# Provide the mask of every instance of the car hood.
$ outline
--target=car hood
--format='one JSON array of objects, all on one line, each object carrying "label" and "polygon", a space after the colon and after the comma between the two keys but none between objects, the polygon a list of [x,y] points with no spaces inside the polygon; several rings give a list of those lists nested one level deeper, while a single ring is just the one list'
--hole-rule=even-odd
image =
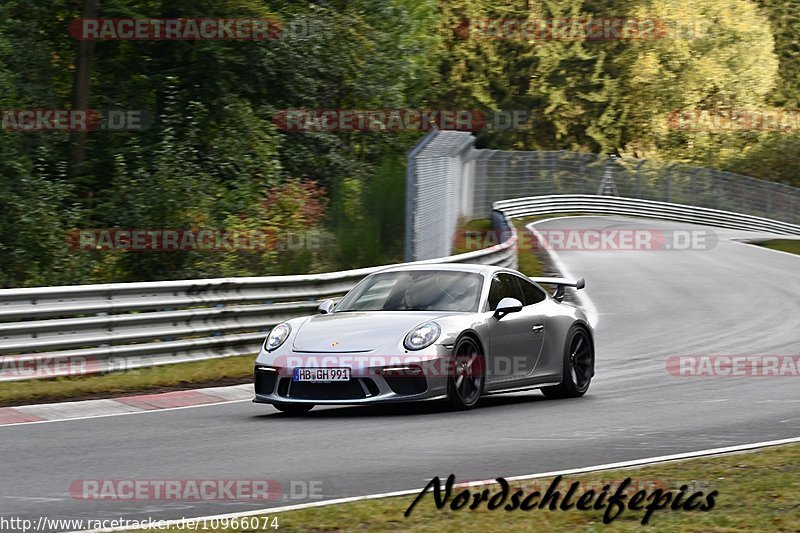
[{"label": "car hood", "polygon": [[376,349],[390,341],[401,342],[407,333],[414,327],[427,321],[452,314],[444,312],[392,311],[377,311],[375,312],[342,312],[325,315],[317,315],[307,320],[299,327],[293,342],[293,350],[305,352],[366,352]]}]

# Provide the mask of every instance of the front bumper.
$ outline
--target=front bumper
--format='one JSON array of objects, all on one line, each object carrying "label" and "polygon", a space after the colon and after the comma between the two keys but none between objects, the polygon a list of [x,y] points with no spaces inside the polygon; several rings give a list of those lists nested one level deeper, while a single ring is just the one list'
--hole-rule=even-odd
[{"label": "front bumper", "polygon": [[[277,355],[262,352],[257,359],[254,372],[255,403],[352,405],[430,400],[444,398],[447,392],[447,374],[443,371],[452,360],[452,350],[440,345],[434,345],[426,349],[395,356],[379,356],[368,353],[341,353]],[[337,367],[350,367],[352,375],[350,381],[317,383],[293,381],[294,368],[308,366]],[[315,364],[307,363],[312,356]]]}]

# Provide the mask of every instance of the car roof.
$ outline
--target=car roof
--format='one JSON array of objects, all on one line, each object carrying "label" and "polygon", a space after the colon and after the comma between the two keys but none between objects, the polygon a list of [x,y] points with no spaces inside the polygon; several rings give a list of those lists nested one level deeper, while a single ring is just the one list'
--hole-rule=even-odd
[{"label": "car roof", "polygon": [[508,271],[510,270],[502,267],[489,265],[462,263],[412,263],[386,267],[377,272],[409,271],[432,270],[437,270],[476,273],[480,274],[490,275],[497,271]]}]

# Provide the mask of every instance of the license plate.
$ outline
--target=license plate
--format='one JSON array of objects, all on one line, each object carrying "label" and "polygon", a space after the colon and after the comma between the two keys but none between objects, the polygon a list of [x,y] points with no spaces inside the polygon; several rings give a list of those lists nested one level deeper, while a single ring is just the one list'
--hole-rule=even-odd
[{"label": "license plate", "polygon": [[298,382],[333,382],[350,381],[351,369],[346,366],[341,368],[294,368],[293,381]]}]

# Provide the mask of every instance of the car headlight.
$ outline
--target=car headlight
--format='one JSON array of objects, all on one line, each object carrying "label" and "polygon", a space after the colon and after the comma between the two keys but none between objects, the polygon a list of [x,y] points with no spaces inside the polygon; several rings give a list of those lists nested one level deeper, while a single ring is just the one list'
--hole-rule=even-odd
[{"label": "car headlight", "polygon": [[271,351],[276,349],[282,345],[288,337],[291,330],[290,326],[286,323],[281,323],[273,328],[270,332],[265,342],[264,346],[267,351]]},{"label": "car headlight", "polygon": [[417,350],[425,348],[431,345],[439,336],[441,332],[440,326],[435,322],[428,322],[418,326],[407,334],[404,341],[405,348],[411,350]]}]

